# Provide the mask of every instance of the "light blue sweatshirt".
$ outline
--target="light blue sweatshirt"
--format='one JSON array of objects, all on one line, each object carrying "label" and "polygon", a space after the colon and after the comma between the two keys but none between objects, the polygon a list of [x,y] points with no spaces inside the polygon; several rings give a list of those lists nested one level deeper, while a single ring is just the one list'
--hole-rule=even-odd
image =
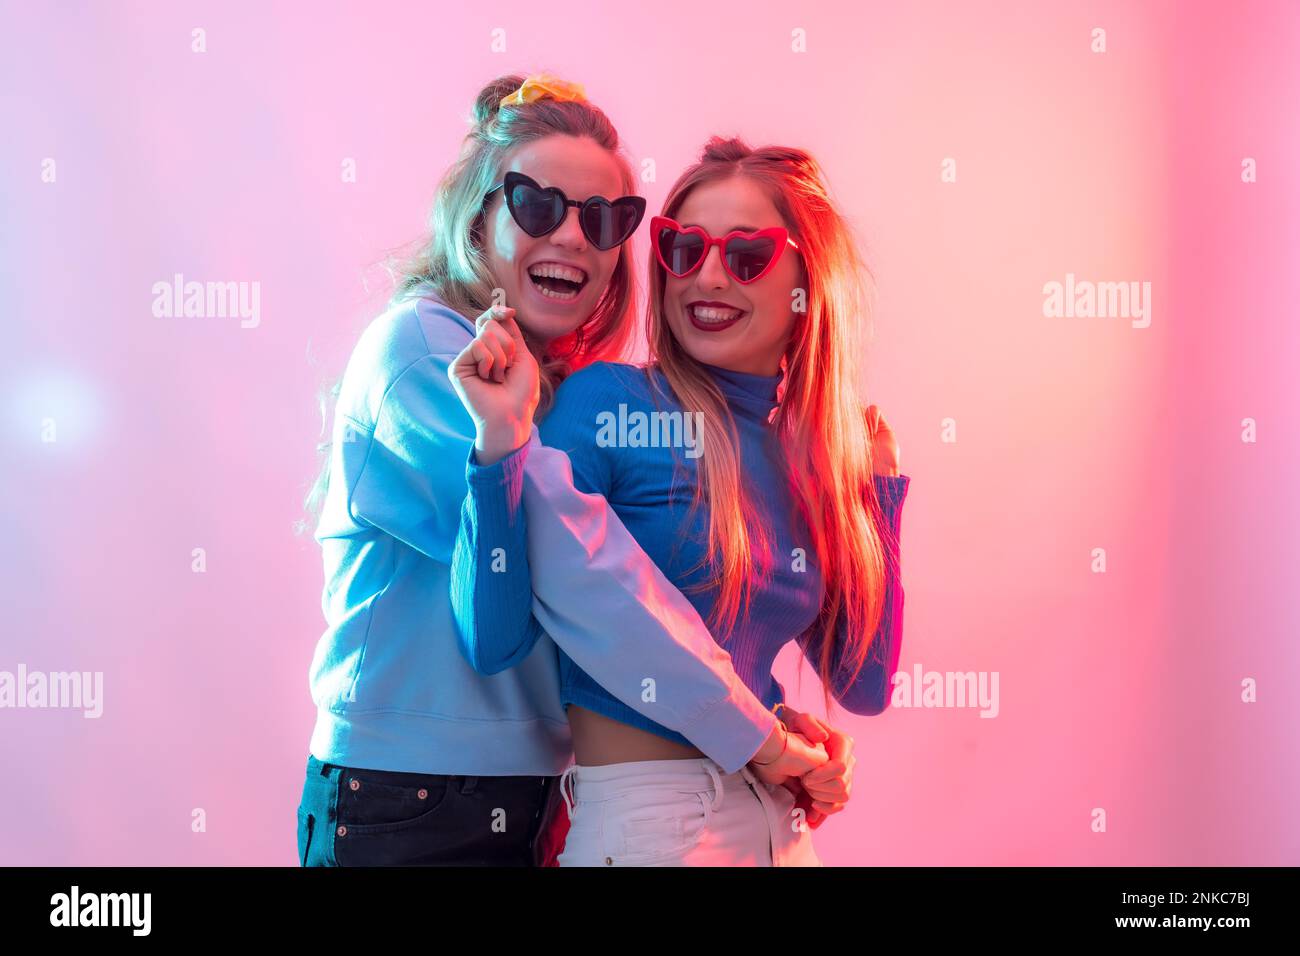
[{"label": "light blue sweatshirt", "polygon": [[[318,642],[310,671],[310,690],[319,711],[309,750],[320,760],[348,766],[395,771],[471,775],[555,775],[572,760],[571,739],[561,700],[556,646],[602,686],[621,689],[619,699],[658,724],[678,732],[731,773],[747,763],[775,727],[776,719],[745,685],[692,606],[639,547],[601,496],[577,492],[567,455],[541,444],[534,428],[526,463],[508,479],[520,482],[526,507],[534,615],[546,634],[517,666],[493,676],[477,674],[460,653],[451,605],[449,568],[468,488],[467,468],[474,439],[473,422],[450,384],[449,366],[474,335],[473,324],[422,289],[423,296],[396,302],[364,332],[347,366],[335,411],[330,479],[316,536],[322,548],[326,583],[322,603],[328,627]],[[658,677],[654,702],[641,700],[641,681],[647,673]]]}]

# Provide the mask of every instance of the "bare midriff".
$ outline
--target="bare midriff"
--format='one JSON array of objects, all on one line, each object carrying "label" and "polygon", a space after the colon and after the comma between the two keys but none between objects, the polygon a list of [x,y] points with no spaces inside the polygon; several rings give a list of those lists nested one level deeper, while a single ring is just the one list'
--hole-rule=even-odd
[{"label": "bare midriff", "polygon": [[583,766],[598,766],[624,762],[699,758],[705,755],[692,746],[675,742],[570,703],[567,709],[568,719],[571,727],[576,763]]}]

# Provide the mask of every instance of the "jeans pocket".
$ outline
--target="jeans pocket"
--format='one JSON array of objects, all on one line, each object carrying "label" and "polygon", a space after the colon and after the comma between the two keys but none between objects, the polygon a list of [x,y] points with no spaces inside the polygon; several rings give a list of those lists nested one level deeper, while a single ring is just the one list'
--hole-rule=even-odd
[{"label": "jeans pocket", "polygon": [[615,864],[631,866],[663,865],[684,862],[684,857],[700,843],[711,816],[709,808],[712,793],[696,791],[680,791],[651,806],[641,803],[622,812],[615,809],[613,826],[607,831],[613,838],[611,850]]},{"label": "jeans pocket", "polygon": [[395,774],[381,774],[367,770],[346,769],[340,779],[338,805],[338,833],[339,837],[385,834],[416,828],[429,821],[447,804],[453,789],[446,777],[410,775],[409,782],[392,783]]}]

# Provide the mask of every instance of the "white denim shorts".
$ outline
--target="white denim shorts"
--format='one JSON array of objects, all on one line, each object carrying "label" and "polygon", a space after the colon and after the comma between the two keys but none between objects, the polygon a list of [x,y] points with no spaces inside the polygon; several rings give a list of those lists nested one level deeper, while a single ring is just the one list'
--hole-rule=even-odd
[{"label": "white denim shorts", "polygon": [[708,758],[626,762],[601,766],[571,766],[559,781],[570,821],[566,844],[557,861],[560,866],[822,866],[813,848],[812,832],[795,806],[795,797],[785,786],[764,784],[747,767],[729,775]]}]

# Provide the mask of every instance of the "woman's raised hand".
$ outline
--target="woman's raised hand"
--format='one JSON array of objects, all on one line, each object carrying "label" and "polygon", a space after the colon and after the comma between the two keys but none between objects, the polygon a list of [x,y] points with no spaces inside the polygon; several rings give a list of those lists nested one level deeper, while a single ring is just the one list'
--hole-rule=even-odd
[{"label": "woman's raised hand", "polygon": [[476,335],[450,366],[449,376],[458,395],[473,419],[476,432],[475,451],[478,464],[489,465],[528,442],[540,394],[540,378],[538,365],[517,324],[513,307],[490,307],[476,321]]}]

